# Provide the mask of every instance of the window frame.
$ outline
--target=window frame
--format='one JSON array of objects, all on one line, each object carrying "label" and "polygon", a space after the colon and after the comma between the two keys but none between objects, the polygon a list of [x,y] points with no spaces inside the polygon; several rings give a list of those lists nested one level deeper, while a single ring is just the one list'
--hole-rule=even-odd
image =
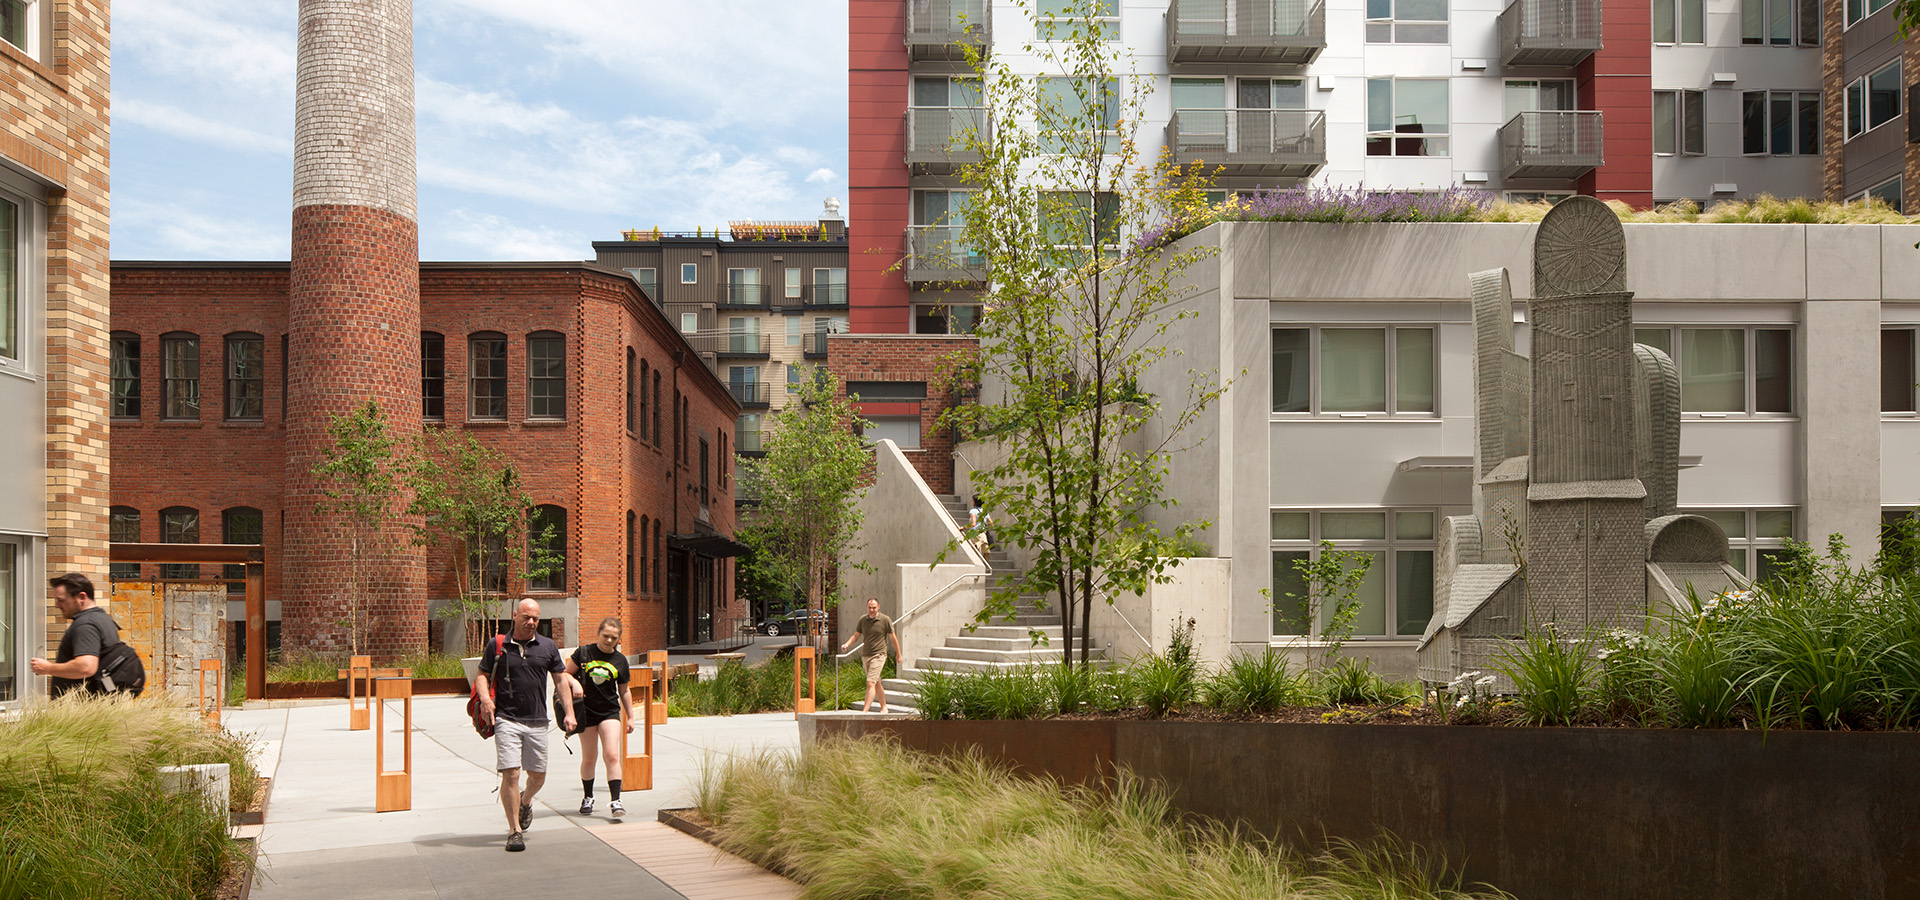
[{"label": "window frame", "polygon": [[[1704,0],[1655,0],[1651,14],[1651,29],[1654,44],[1671,46],[1706,45],[1706,13]],[[1689,25],[1694,29],[1693,39],[1688,39]],[[1686,8],[1690,5],[1694,6],[1691,12]],[[1689,12],[1694,13],[1698,17],[1690,17]],[[1666,36],[1662,37],[1663,23]]]},{"label": "window frame", "polygon": [[[200,542],[199,533],[200,525],[198,508],[186,506],[170,506],[160,510],[160,542],[174,544],[196,544]],[[198,580],[201,574],[199,564],[166,563],[160,566],[159,576],[160,580]],[[175,520],[183,514],[186,518],[180,519],[184,524],[176,527]]]},{"label": "window frame", "polygon": [[[1904,94],[1907,86],[1902,83],[1905,74],[1902,57],[1896,56],[1884,65],[1847,82],[1842,90],[1843,104],[1843,142],[1849,142],[1877,129],[1894,123],[1906,114]],[[1895,110],[1884,118],[1874,122],[1873,107],[1874,90],[1872,80],[1891,71],[1896,88],[1891,93]]]},{"label": "window frame", "polygon": [[[467,418],[471,421],[505,421],[510,413],[509,388],[509,340],[503,332],[482,331],[468,334],[468,389]],[[491,353],[484,356],[480,352],[483,344],[498,347],[497,356]],[[497,364],[497,372],[481,373],[479,367],[484,363]],[[489,405],[484,413],[480,407],[483,402]],[[483,392],[482,384],[489,388]]]},{"label": "window frame", "polygon": [[[1122,39],[1121,28],[1124,5],[1121,0],[1038,0],[1035,6],[1035,39],[1043,43],[1070,40],[1076,22],[1106,22],[1100,31],[1104,40],[1117,41]],[[1074,7],[1096,3],[1111,9],[1110,13],[1103,9],[1096,9],[1094,15],[1070,15]],[[1048,12],[1049,7],[1059,8],[1060,12]]]},{"label": "window frame", "polygon": [[[1451,79],[1446,77],[1407,77],[1384,76],[1367,78],[1365,154],[1368,158],[1451,158],[1452,116]],[[1445,113],[1446,119],[1444,130],[1435,132],[1398,132],[1401,105],[1400,84],[1427,84],[1436,82],[1444,85]],[[1389,130],[1376,129],[1371,108],[1375,85],[1386,84],[1389,103],[1387,119]],[[1418,142],[1421,152],[1401,153],[1401,145],[1408,142]],[[1385,146],[1390,152],[1374,153],[1375,146]],[[1434,152],[1434,141],[1439,141],[1439,152]],[[1410,123],[1424,126],[1432,123]]]},{"label": "window frame", "polygon": [[[1773,156],[1780,157],[1820,155],[1819,145],[1821,92],[1790,90],[1752,90],[1741,92],[1742,155],[1754,157]],[[1779,148],[1777,131],[1781,123],[1776,119],[1777,107],[1784,100],[1787,105],[1786,140],[1787,148],[1783,153]],[[1807,114],[1806,101],[1813,100],[1811,133],[1805,130]],[[1810,135],[1812,139],[1810,150],[1804,138]],[[1758,150],[1752,148],[1757,139],[1760,146]],[[1758,104],[1756,121],[1755,100]]]},{"label": "window frame", "polygon": [[680,283],[684,285],[698,284],[698,264],[692,262],[680,263]]},{"label": "window frame", "polygon": [[446,355],[444,334],[432,331],[423,331],[421,335],[422,419],[428,421],[444,421],[446,398]]},{"label": "window frame", "polygon": [[[526,334],[526,406],[528,419],[555,421],[566,419],[568,398],[566,337],[561,331],[541,330]],[[551,353],[556,345],[558,349],[557,357]]]},{"label": "window frame", "polygon": [[[1818,46],[1820,42],[1820,0],[1741,0],[1738,12],[1740,24],[1740,45],[1747,47],[1799,47]],[[1786,30],[1784,41],[1773,29],[1784,22]],[[1749,34],[1749,26],[1758,26],[1758,35]],[[1785,7],[1784,20],[1776,21],[1781,15],[1780,10]]]},{"label": "window frame", "polygon": [[[1303,418],[1371,418],[1428,419],[1441,417],[1440,329],[1437,323],[1401,323],[1360,322],[1354,323],[1274,323],[1269,326],[1270,417],[1279,420]],[[1324,340],[1322,336],[1325,330],[1366,330],[1383,332],[1383,369],[1380,374],[1386,398],[1383,410],[1325,410],[1323,364]],[[1273,408],[1278,402],[1273,395],[1272,370],[1273,339],[1280,331],[1302,331],[1307,333],[1308,349],[1308,402],[1306,410],[1281,410]],[[1401,410],[1399,359],[1400,331],[1422,330],[1428,332],[1430,402],[1431,410]]]},{"label": "window frame", "polygon": [[[1681,407],[1683,419],[1761,418],[1790,419],[1798,417],[1797,392],[1801,376],[1797,368],[1798,334],[1794,325],[1774,323],[1637,323],[1633,325],[1635,343],[1643,343],[1642,332],[1664,330],[1668,332],[1666,346],[1654,345],[1666,353],[1673,362],[1681,380]],[[1742,384],[1744,411],[1726,410],[1688,410],[1686,394],[1687,372],[1684,347],[1685,331],[1739,331],[1743,333],[1742,354]],[[1778,331],[1787,333],[1786,390],[1787,410],[1759,410],[1759,332]]]},{"label": "window frame", "polygon": [[[266,362],[264,336],[249,332],[235,332],[223,336],[223,412],[226,421],[263,421],[265,405],[264,391]],[[245,359],[237,359],[236,346],[243,348],[250,344],[254,347],[256,371],[250,376],[243,373],[236,374],[236,362],[245,363]],[[249,400],[255,408],[250,411],[244,408]]]},{"label": "window frame", "polygon": [[[1333,538],[1334,550],[1380,554],[1368,575],[1369,580],[1377,570],[1383,580],[1381,616],[1383,623],[1383,633],[1354,633],[1348,640],[1371,642],[1419,640],[1433,614],[1434,586],[1430,567],[1439,550],[1438,533],[1445,512],[1438,506],[1409,506],[1401,507],[1270,507],[1269,557],[1270,581],[1278,570],[1281,554],[1307,553],[1309,559],[1317,559],[1322,552],[1324,514],[1381,514],[1383,529],[1381,538]],[[1405,553],[1425,553],[1427,565],[1427,620],[1400,627],[1400,606],[1409,599],[1401,596],[1399,555]],[[1272,603],[1267,622],[1270,644],[1318,644],[1325,640],[1320,620],[1305,634],[1280,630],[1282,595],[1276,580],[1270,587]],[[1277,516],[1307,514],[1308,531],[1306,537],[1273,538],[1273,523]],[[1426,537],[1401,536],[1401,515],[1427,515],[1429,523]]]},{"label": "window frame", "polygon": [[764,286],[761,278],[762,270],[757,267],[729,267],[726,271],[726,281],[725,285],[727,293],[724,303],[728,305],[745,306],[764,306],[761,290]]},{"label": "window frame", "polygon": [[[1684,507],[1676,510],[1679,514],[1697,515],[1713,519],[1725,530],[1726,526],[1720,519],[1730,514],[1741,514],[1741,535],[1728,534],[1728,563],[1750,579],[1757,581],[1762,578],[1759,567],[1766,558],[1785,552],[1788,541],[1798,539],[1804,518],[1797,507],[1781,506],[1741,507],[1708,506],[1704,507]],[[1789,516],[1788,535],[1760,535],[1759,520],[1762,514],[1783,513]],[[1738,554],[1742,561],[1736,565],[1733,558]]]},{"label": "window frame", "polygon": [[625,594],[630,598],[634,597],[637,593],[636,539],[637,517],[634,510],[630,509],[626,512],[625,522],[624,545]]},{"label": "window frame", "polygon": [[813,267],[812,276],[813,303],[817,305],[836,306],[846,306],[849,301],[849,292],[848,269],[843,266]]},{"label": "window frame", "polygon": [[110,337],[110,418],[135,421],[142,417],[142,408],[141,335],[128,331],[113,331]]},{"label": "window frame", "polygon": [[[161,409],[163,421],[200,421],[202,413],[200,383],[200,335],[188,332],[169,332],[161,336],[163,373]],[[175,351],[179,348],[190,348],[192,353],[191,362]],[[191,414],[186,411],[186,405],[191,405]]]},{"label": "window frame", "polygon": [[556,569],[542,576],[524,578],[528,592],[566,593],[568,570],[568,512],[565,507],[554,504],[539,504],[528,510],[528,562],[534,559],[539,531],[548,525],[554,526],[554,533],[546,548],[547,552],[554,553],[560,560]]},{"label": "window frame", "polygon": [[[1445,8],[1445,16],[1439,19],[1403,17],[1400,4],[1409,0],[1367,0],[1363,8],[1364,20],[1364,42],[1370,44],[1447,45],[1451,40],[1451,0],[1439,0]],[[1419,37],[1402,38],[1403,27]]]},{"label": "window frame", "polygon": [[1904,201],[1904,172],[1869,188],[1848,198],[1848,203],[1857,202],[1864,203],[1875,197],[1889,201],[1889,205],[1897,212],[1903,213],[1906,205]]},{"label": "window frame", "polygon": [[1092,100],[1101,104],[1101,128],[1084,131],[1065,131],[1048,128],[1048,124],[1076,124],[1084,117],[1087,105],[1071,84],[1084,78],[1073,76],[1039,75],[1037,79],[1036,92],[1040,110],[1048,110],[1048,104],[1058,104],[1057,113],[1036,115],[1040,125],[1037,134],[1040,153],[1075,156],[1093,141],[1100,141],[1103,154],[1119,153],[1120,128],[1125,124],[1122,120],[1123,93],[1119,77],[1095,78],[1104,85],[1092,91]]},{"label": "window frame", "polygon": [[[1920,324],[1884,324],[1881,329],[1881,417],[1908,418],[1920,416]],[[1888,372],[1890,338],[1897,338],[1901,346],[1906,364],[1904,396],[1898,406],[1889,407],[1889,388],[1897,374]]]},{"label": "window frame", "polygon": [[[124,505],[112,505],[109,512],[109,539],[111,543],[142,543],[142,512],[138,508]],[[109,581],[139,580],[142,576],[142,565],[138,563],[109,563]]]},{"label": "window frame", "polygon": [[[1653,92],[1653,146],[1655,156],[1674,157],[1697,157],[1706,155],[1705,124],[1705,91],[1696,89],[1660,89]],[[1672,98],[1673,106],[1671,149],[1661,149],[1661,101],[1663,96]]]},{"label": "window frame", "polygon": [[1843,28],[1851,28],[1864,20],[1894,5],[1892,0],[1877,0],[1878,6],[1875,0],[1847,0],[1843,5]]},{"label": "window frame", "polygon": [[[221,513],[222,542],[226,544],[264,545],[265,521],[264,512],[258,508],[246,506],[224,508]],[[222,566],[222,578],[228,582],[228,596],[244,596],[246,588],[246,564],[227,564]],[[236,526],[236,520],[249,514],[253,515],[257,531],[250,534],[241,526]]]},{"label": "window frame", "polygon": [[897,426],[904,430],[905,426],[910,422],[913,427],[913,442],[911,446],[903,443],[896,439],[895,444],[903,452],[924,449],[925,429],[921,416],[876,416],[861,416],[863,424],[861,436],[867,444],[872,445],[883,439],[894,439],[889,435],[873,434],[882,425]]}]

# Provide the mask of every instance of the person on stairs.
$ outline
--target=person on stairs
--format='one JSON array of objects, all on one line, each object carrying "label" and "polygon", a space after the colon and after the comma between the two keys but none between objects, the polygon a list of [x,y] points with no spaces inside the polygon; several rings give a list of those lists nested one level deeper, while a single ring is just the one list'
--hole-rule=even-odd
[{"label": "person on stairs", "polygon": [[899,666],[904,667],[904,655],[890,618],[880,613],[877,598],[868,598],[866,614],[856,622],[853,633],[840,648],[843,653],[850,648],[856,639],[864,640],[863,657],[866,679],[866,693],[863,711],[871,712],[876,695],[879,700],[881,713],[887,713],[887,701],[882,679],[887,651],[887,641],[891,641],[894,655]]}]

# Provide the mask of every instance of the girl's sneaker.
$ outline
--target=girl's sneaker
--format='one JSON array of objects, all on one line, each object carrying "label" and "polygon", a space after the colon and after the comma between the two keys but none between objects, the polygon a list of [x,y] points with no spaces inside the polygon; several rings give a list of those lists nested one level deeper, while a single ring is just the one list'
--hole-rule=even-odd
[{"label": "girl's sneaker", "polygon": [[609,811],[611,817],[617,819],[623,817],[625,812],[623,804],[620,800],[616,799],[611,801],[610,800]]},{"label": "girl's sneaker", "polygon": [[592,796],[583,797],[578,811],[580,815],[591,815],[593,811],[595,802]]}]

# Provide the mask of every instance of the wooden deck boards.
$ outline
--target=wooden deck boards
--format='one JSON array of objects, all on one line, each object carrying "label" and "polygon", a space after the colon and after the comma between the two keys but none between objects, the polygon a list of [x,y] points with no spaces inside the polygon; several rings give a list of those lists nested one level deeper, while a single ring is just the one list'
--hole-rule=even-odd
[{"label": "wooden deck boards", "polygon": [[630,822],[591,827],[584,829],[630,859],[690,900],[748,900],[752,898],[791,900],[802,893],[799,885],[659,822]]}]

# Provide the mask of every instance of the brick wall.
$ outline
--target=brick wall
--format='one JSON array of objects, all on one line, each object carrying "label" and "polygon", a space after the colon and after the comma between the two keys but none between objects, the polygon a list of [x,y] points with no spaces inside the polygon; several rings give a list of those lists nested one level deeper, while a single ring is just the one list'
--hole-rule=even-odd
[{"label": "brick wall", "polygon": [[[0,88],[0,109],[8,123],[0,138],[0,162],[52,184],[44,196],[47,216],[45,294],[46,571],[104,574],[106,562],[109,474],[106,372],[109,305],[109,159],[110,7],[106,0],[66,0],[53,9],[51,34],[44,35],[38,59],[0,41],[0,68],[7,74]],[[44,607],[48,648],[56,646],[65,624],[49,603]]]},{"label": "brick wall", "polygon": [[[828,342],[828,368],[844,385],[851,381],[926,382],[927,398],[917,404],[921,423],[921,448],[902,450],[935,494],[951,494],[954,490],[953,449],[955,444],[951,430],[940,423],[940,417],[954,402],[950,391],[942,384],[950,357],[977,347],[977,339],[967,335],[832,335]],[[900,415],[916,404],[864,402],[856,404],[856,410],[873,415]]]},{"label": "brick wall", "polygon": [[[535,503],[563,506],[568,512],[566,573],[562,591],[526,593],[537,599],[577,596],[583,629],[610,615],[624,620],[629,651],[665,647],[668,610],[663,579],[635,579],[635,593],[626,592],[626,513],[659,529],[659,541],[695,531],[699,495],[697,455],[675,465],[671,419],[663,414],[659,444],[626,429],[626,348],[661,373],[662,400],[671,407],[676,352],[684,353],[678,376],[695,436],[704,429],[716,457],[722,432],[730,448],[738,406],[626,275],[579,264],[427,264],[420,266],[420,327],[446,337],[445,427],[463,428],[513,461]],[[284,490],[287,419],[280,388],[290,273],[286,264],[123,263],[114,268],[114,283],[125,299],[113,327],[142,337],[143,416],[116,422],[114,503],[141,510],[144,540],[160,540],[159,510],[173,505],[201,510],[201,542],[219,542],[221,509],[252,506],[264,512],[268,598],[283,598],[287,563],[280,521],[286,516],[288,537],[312,521],[299,515]],[[225,423],[220,403],[221,337],[238,330],[266,337],[265,419],[256,423]],[[202,417],[193,423],[160,421],[160,335],[177,330],[201,334]],[[467,336],[480,330],[508,336],[508,414],[503,422],[470,421]],[[555,422],[527,418],[526,336],[541,329],[561,332],[566,342],[566,417]],[[403,585],[419,602],[423,630],[425,601],[454,595],[454,558],[439,550],[422,553],[422,574]],[[717,460],[710,463],[710,523],[715,532],[733,534],[732,478],[722,484]],[[716,621],[745,612],[733,602],[731,563],[720,564]],[[418,363],[408,385],[418,422]],[[282,635],[288,646],[304,646],[290,630]],[[294,353],[294,373],[306,363]]]}]

